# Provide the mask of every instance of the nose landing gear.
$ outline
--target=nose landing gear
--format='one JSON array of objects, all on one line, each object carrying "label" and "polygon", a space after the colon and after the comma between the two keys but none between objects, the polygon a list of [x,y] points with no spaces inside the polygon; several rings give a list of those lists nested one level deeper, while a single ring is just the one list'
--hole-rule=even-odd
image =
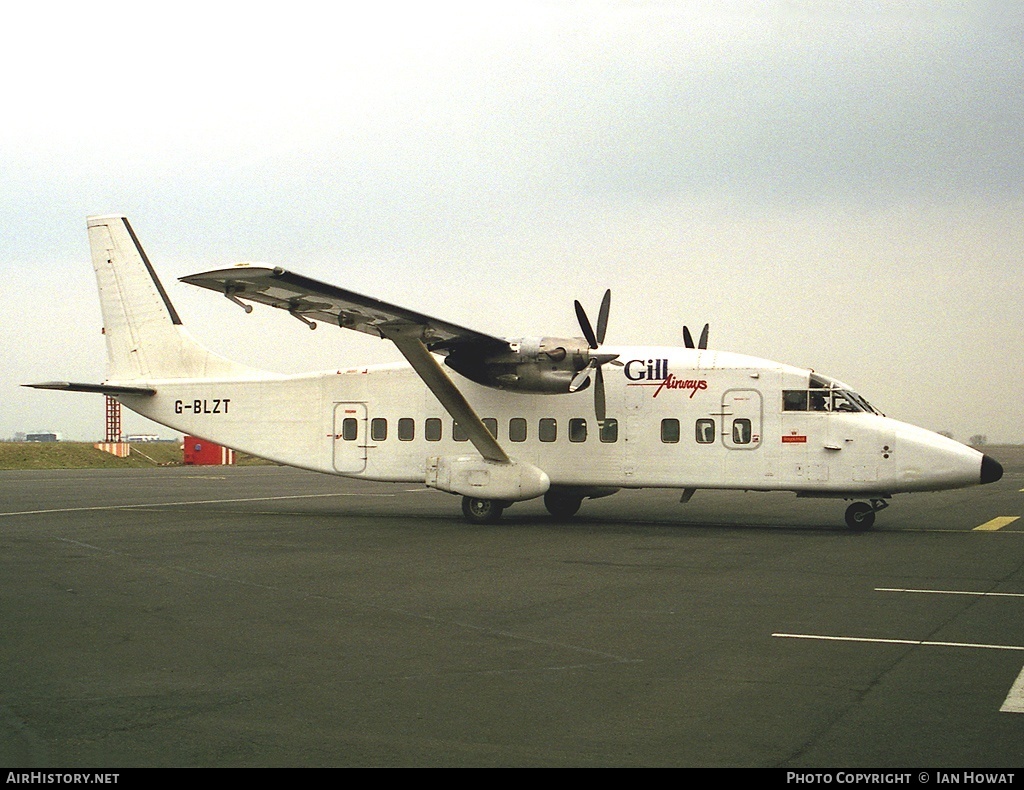
[{"label": "nose landing gear", "polygon": [[855,502],[848,507],[845,513],[846,524],[852,531],[865,531],[871,529],[875,521],[875,513],[888,507],[889,503],[883,499],[872,499],[870,503],[862,502]]}]

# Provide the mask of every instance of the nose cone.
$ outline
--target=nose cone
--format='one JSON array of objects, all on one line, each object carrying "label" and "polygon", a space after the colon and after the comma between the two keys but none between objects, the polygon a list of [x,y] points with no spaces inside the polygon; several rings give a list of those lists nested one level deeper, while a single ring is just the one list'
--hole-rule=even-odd
[{"label": "nose cone", "polygon": [[1001,479],[1004,470],[1000,463],[987,455],[983,455],[981,463],[980,480],[981,484],[985,484],[995,482]]}]

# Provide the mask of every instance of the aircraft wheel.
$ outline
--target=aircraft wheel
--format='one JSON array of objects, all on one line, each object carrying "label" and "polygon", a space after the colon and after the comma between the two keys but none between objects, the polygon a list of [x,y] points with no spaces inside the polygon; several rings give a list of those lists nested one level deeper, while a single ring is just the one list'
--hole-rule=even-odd
[{"label": "aircraft wheel", "polygon": [[462,500],[462,510],[465,517],[469,522],[476,524],[487,524],[497,522],[501,517],[505,506],[504,502],[488,499],[477,498],[465,496]]},{"label": "aircraft wheel", "polygon": [[578,511],[582,502],[582,497],[549,490],[544,496],[544,504],[549,513],[557,520],[567,520],[573,517]]},{"label": "aircraft wheel", "polygon": [[875,520],[875,511],[871,504],[860,502],[855,502],[848,507],[845,514],[845,519],[849,528],[855,531],[863,531],[871,529]]}]

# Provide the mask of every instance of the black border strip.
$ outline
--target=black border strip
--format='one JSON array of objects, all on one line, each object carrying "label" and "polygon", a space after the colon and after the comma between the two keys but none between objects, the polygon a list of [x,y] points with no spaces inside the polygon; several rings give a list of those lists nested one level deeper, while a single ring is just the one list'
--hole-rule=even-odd
[{"label": "black border strip", "polygon": [[167,309],[173,324],[182,326],[182,322],[169,298],[152,265],[142,247],[126,216],[121,218],[136,247]]}]

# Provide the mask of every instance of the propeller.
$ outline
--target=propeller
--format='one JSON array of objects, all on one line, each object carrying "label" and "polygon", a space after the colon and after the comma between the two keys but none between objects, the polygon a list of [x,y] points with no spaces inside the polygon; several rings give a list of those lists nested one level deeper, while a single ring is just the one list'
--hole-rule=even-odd
[{"label": "propeller", "polygon": [[[587,364],[575,375],[567,390],[571,393],[575,392],[585,386],[593,376],[595,399],[595,411],[598,422],[602,424],[606,416],[606,401],[602,365],[617,360],[618,354],[606,354],[590,353]],[[592,352],[596,351],[604,341],[607,329],[610,308],[611,294],[610,289],[605,293],[600,306],[596,333],[582,305],[577,299],[574,303],[575,310],[582,332]]]},{"label": "propeller", "polygon": [[683,331],[685,347],[691,349],[697,348],[702,349],[707,349],[709,330],[709,324],[705,324],[700,336],[699,343],[695,346],[693,339],[688,327],[684,326]]}]

